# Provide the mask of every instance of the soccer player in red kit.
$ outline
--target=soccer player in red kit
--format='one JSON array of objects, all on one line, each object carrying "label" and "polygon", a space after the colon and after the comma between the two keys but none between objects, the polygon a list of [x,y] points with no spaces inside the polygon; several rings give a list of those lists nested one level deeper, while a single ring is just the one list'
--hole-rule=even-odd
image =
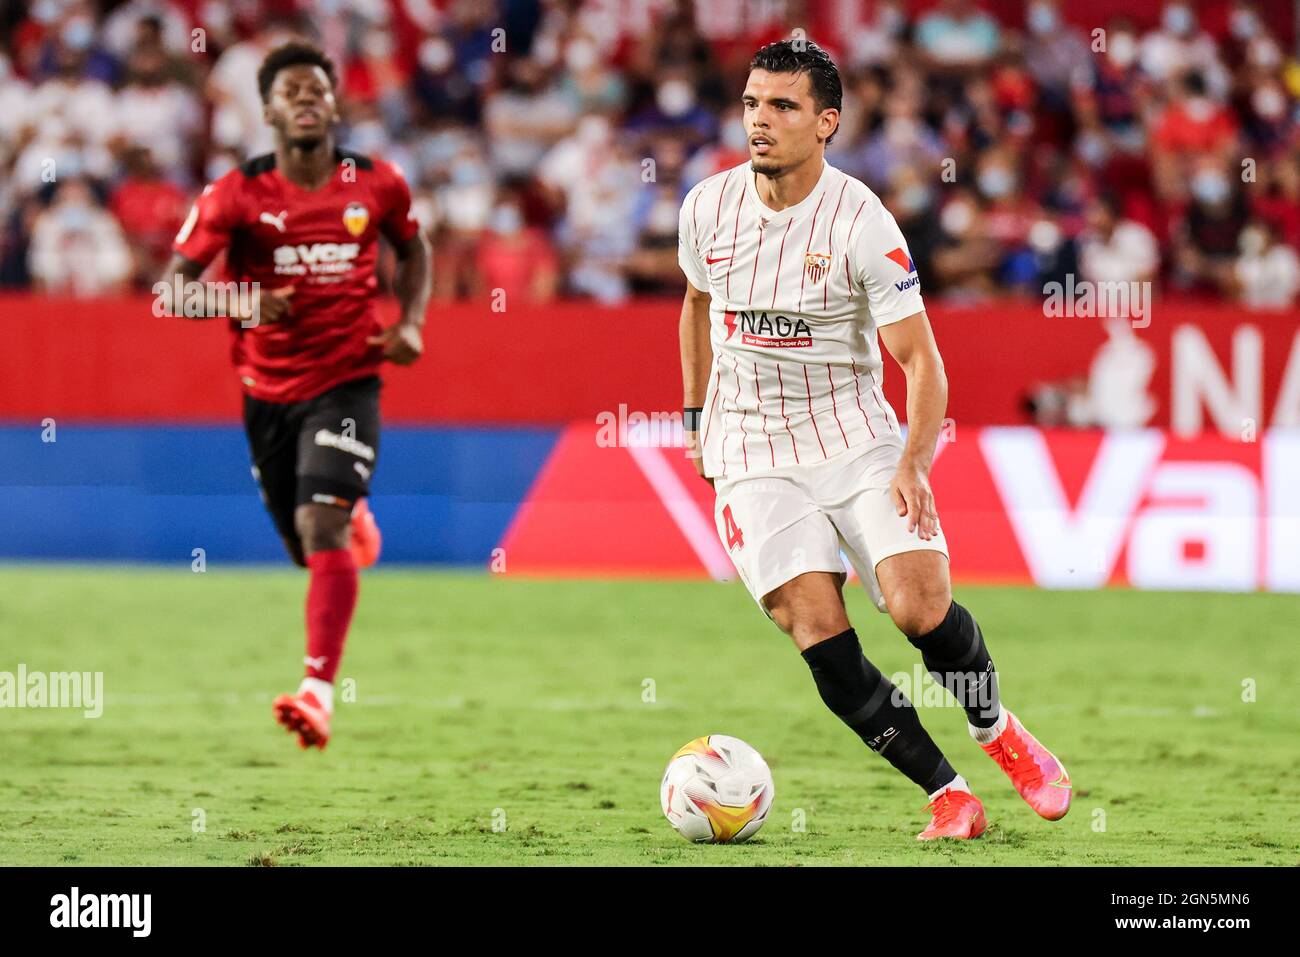
[{"label": "soccer player in red kit", "polygon": [[[430,290],[430,250],[410,212],[410,192],[401,174],[388,163],[339,149],[333,131],[338,119],[333,62],[314,45],[293,41],[270,51],[257,72],[265,120],[275,131],[276,152],[251,159],[205,188],[175,240],[174,256],[162,284],[194,283],[221,249],[226,251],[224,282],[250,283],[259,293],[252,308],[221,308],[210,295],[202,313],[230,319],[233,363],[244,390],[244,419],[253,465],[267,507],[293,561],[310,572],[306,604],[306,675],[297,693],[274,701],[276,720],[298,735],[301,746],[323,748],[329,739],[335,677],[358,595],[358,568],[378,556],[378,530],[365,503],[378,452],[380,367],[384,360],[406,365],[423,353],[422,328]],[[401,305],[401,320],[383,329],[374,312],[379,235],[392,243],[399,259],[393,286]]]}]

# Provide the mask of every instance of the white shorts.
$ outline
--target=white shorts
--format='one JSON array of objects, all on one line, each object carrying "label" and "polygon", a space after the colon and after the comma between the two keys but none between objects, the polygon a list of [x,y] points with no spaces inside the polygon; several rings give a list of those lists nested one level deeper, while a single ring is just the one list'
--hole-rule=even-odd
[{"label": "white shorts", "polygon": [[863,448],[851,448],[820,462],[783,467],[756,475],[715,479],[715,523],[719,536],[746,586],[766,614],[763,598],[785,583],[802,574],[817,571],[845,574],[842,550],[880,611],[887,611],[874,569],[883,559],[913,550],[933,550],[949,555],[942,531],[927,542],[908,530],[906,516],[899,517],[888,490],[904,448],[901,439],[884,437]]}]

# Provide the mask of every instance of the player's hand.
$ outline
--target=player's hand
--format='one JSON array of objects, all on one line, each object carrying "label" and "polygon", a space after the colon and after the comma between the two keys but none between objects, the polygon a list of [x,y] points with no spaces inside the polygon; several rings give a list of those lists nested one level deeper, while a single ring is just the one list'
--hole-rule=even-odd
[{"label": "player's hand", "polygon": [[291,298],[296,290],[290,285],[264,292],[259,289],[254,298],[250,315],[237,316],[241,322],[250,327],[255,327],[262,324],[273,324],[279,322],[292,315],[292,307]]},{"label": "player's hand", "polygon": [[384,329],[380,335],[367,337],[367,344],[371,346],[382,346],[385,359],[399,365],[408,365],[416,361],[423,353],[423,340],[420,328],[412,323],[399,322]]},{"label": "player's hand", "polygon": [[920,538],[927,541],[936,537],[939,529],[939,520],[927,472],[914,465],[903,461],[899,466],[890,485],[890,494],[899,515],[907,518],[909,532],[917,532]]},{"label": "player's hand", "polygon": [[686,431],[684,434],[686,455],[693,465],[698,475],[703,478],[713,487],[714,480],[705,475],[702,451],[698,431]]}]

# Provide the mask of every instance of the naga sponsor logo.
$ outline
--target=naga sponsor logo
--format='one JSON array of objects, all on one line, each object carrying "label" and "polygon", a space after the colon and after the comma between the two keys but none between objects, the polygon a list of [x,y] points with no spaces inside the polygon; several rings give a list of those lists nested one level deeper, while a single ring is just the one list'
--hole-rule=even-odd
[{"label": "naga sponsor logo", "polygon": [[744,311],[738,313],[729,311],[724,314],[724,322],[728,331],[727,340],[731,339],[738,327],[742,335],[741,344],[772,348],[810,347],[813,343],[810,327],[804,319],[779,315],[769,315],[766,311],[759,313]]},{"label": "naga sponsor logo", "polygon": [[905,249],[899,247],[884,254],[889,259],[910,274],[908,278],[894,283],[897,290],[901,292],[918,285],[920,280],[916,273],[914,262]]},{"label": "naga sponsor logo", "polygon": [[309,245],[303,244],[277,246],[273,252],[276,274],[287,275],[317,275],[347,272],[353,268],[353,261],[360,253],[360,243],[314,243]]},{"label": "naga sponsor logo", "polygon": [[314,444],[325,447],[331,447],[366,460],[373,462],[375,457],[374,448],[352,437],[332,432],[326,429],[319,429],[314,435]]}]

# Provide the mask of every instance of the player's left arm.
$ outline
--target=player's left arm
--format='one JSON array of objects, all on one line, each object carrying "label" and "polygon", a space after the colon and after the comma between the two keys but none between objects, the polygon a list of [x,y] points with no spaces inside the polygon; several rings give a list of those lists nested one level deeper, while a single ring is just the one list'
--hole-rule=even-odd
[{"label": "player's left arm", "polygon": [[431,248],[423,233],[417,231],[412,237],[394,245],[398,258],[394,279],[394,290],[401,308],[399,321],[367,341],[373,345],[383,345],[385,359],[400,365],[410,365],[423,354],[423,330],[425,314],[431,291]]},{"label": "player's left arm", "polygon": [[394,277],[394,291],[400,303],[400,321],[367,340],[368,344],[383,346],[385,359],[400,365],[410,365],[423,354],[423,328],[432,285],[431,248],[411,211],[410,192],[404,179],[394,167],[388,212],[381,224],[381,231],[393,246],[398,259]]},{"label": "player's left arm", "polygon": [[917,531],[922,541],[936,537],[939,521],[929,478],[937,442],[946,410],[948,389],[945,371],[926,312],[922,311],[880,327],[879,334],[885,347],[902,368],[906,378],[908,438],[895,475],[891,483],[891,495],[900,516],[907,516],[909,531]]}]

